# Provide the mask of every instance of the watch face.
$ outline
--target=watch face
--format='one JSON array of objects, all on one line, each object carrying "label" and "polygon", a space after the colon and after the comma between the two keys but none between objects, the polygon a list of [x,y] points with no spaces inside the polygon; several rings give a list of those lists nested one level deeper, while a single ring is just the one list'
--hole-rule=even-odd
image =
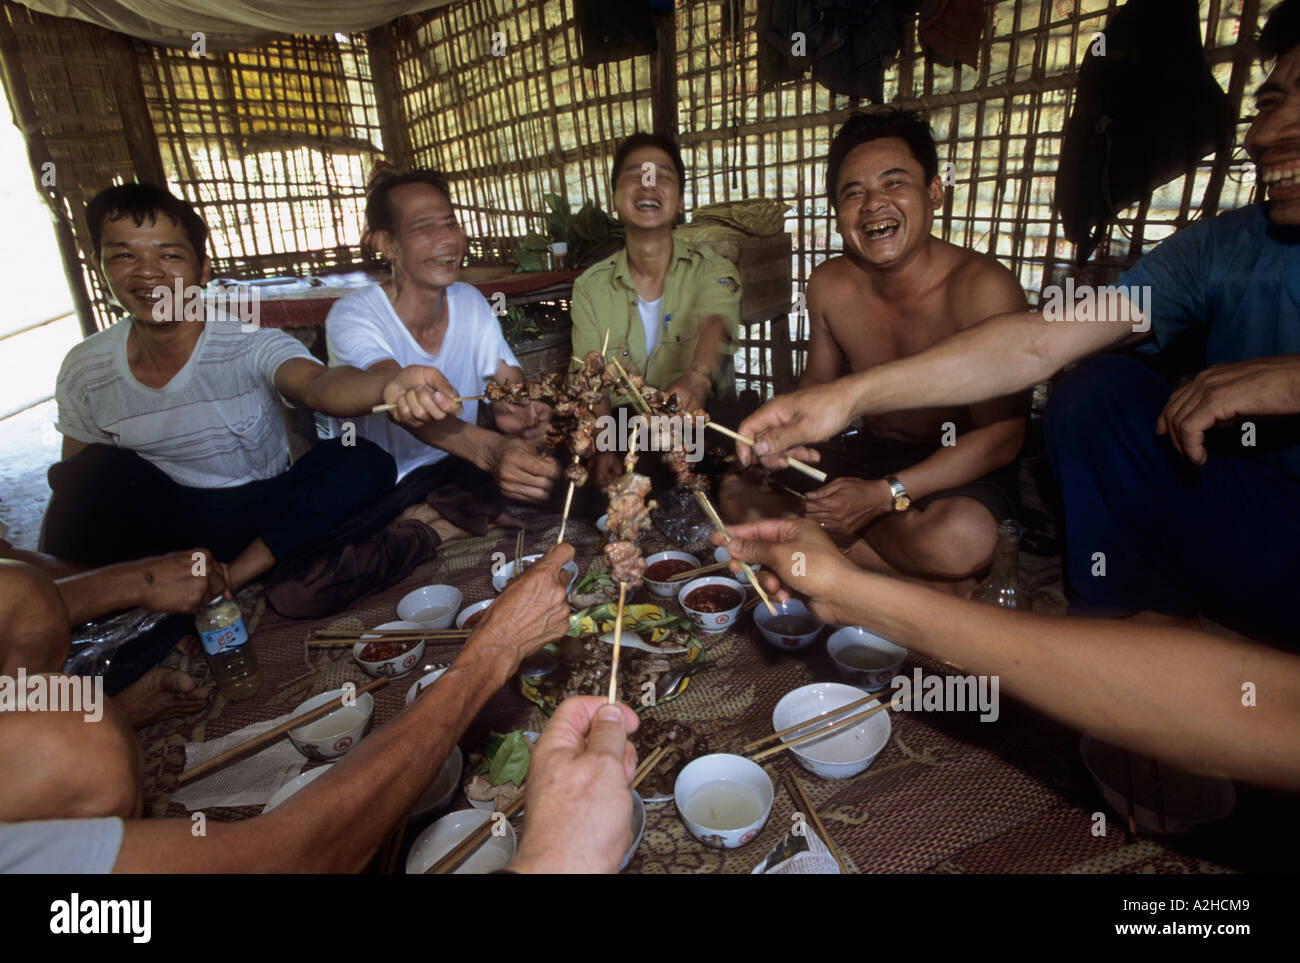
[{"label": "watch face", "polygon": [[906,495],[895,497],[895,511],[905,511],[910,507],[911,501],[910,497]]}]

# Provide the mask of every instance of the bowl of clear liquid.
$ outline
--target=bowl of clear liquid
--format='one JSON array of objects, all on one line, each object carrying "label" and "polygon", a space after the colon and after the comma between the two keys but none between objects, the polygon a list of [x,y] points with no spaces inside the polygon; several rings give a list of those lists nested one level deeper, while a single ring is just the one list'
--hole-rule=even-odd
[{"label": "bowl of clear liquid", "polygon": [[741,756],[729,754],[712,754],[695,759],[682,769],[675,782],[674,799],[684,824],[696,839],[710,848],[731,849],[745,845],[757,836],[764,826],[772,808],[774,793],[772,781],[761,766]]},{"label": "bowl of clear liquid", "polygon": [[449,628],[460,609],[462,598],[461,592],[453,586],[445,585],[430,585],[410,592],[398,602],[397,613],[400,620],[418,623],[421,627],[432,630]]},{"label": "bowl of clear liquid", "polygon": [[857,625],[837,629],[827,640],[827,650],[841,678],[852,685],[869,692],[883,689],[898,672],[909,654],[907,649]]}]

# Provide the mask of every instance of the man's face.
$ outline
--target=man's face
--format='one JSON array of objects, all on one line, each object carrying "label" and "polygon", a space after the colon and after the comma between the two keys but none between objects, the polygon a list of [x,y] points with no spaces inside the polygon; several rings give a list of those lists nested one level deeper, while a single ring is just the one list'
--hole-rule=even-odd
[{"label": "man's face", "polygon": [[155,296],[155,288],[166,287],[174,298],[178,279],[184,293],[192,286],[204,286],[210,278],[210,261],[206,258],[200,260],[182,226],[168,215],[161,214],[137,227],[130,216],[106,220],[101,230],[100,266],[111,292],[135,321],[151,325],[170,324],[180,314],[175,311],[160,320],[155,315],[155,308],[161,299]]},{"label": "man's face", "polygon": [[886,137],[861,144],[849,152],[839,170],[836,191],[838,204],[837,225],[847,253],[859,262],[878,267],[886,267],[900,263],[924,244],[931,232],[934,211],[942,202],[942,186],[938,175],[927,185],[922,168],[902,138]]},{"label": "man's face", "polygon": [[389,194],[389,202],[395,215],[393,232],[378,232],[376,239],[383,255],[393,268],[395,275],[410,283],[431,288],[446,288],[456,281],[466,248],[466,237],[445,194],[430,184],[402,184]]},{"label": "man's face", "polygon": [[1247,152],[1256,165],[1257,182],[1266,192],[1272,222],[1281,225],[1300,225],[1300,48],[1296,48],[1281,57],[1256,95],[1257,113],[1247,133],[1245,143]]},{"label": "man's face", "polygon": [[614,208],[623,226],[643,230],[671,229],[684,211],[684,200],[676,169],[670,156],[664,150],[654,147],[640,147],[628,154],[617,177],[614,194]]}]

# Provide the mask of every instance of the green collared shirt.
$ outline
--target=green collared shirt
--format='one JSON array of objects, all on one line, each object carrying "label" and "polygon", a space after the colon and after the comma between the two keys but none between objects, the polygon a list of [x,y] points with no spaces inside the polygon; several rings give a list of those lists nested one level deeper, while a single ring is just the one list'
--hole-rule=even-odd
[{"label": "green collared shirt", "polygon": [[[587,269],[574,284],[572,307],[572,345],[574,357],[583,358],[588,351],[599,351],[609,330],[608,356],[617,359],[628,370],[645,374],[646,382],[664,390],[682,376],[691,365],[704,320],[716,314],[724,319],[727,336],[721,347],[724,353],[734,352],[739,332],[740,308],[740,285],[738,269],[729,261],[708,248],[691,244],[674,237],[671,262],[665,282],[660,309],[663,326],[659,343],[653,355],[647,359],[645,330],[638,309],[638,296],[630,277],[626,248]],[[721,372],[714,371],[714,391],[722,389]],[[615,396],[615,404],[631,400]]]}]

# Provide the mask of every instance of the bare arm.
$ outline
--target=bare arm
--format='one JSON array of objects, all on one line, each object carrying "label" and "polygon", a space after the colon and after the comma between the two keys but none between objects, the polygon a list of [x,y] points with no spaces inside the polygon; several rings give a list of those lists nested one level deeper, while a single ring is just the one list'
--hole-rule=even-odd
[{"label": "bare arm", "polygon": [[[1295,791],[1300,785],[1300,657],[1246,642],[1225,640],[1189,630],[1111,620],[1046,616],[1008,611],[936,593],[926,588],[870,573],[849,564],[815,526],[799,519],[735,525],[729,549],[734,557],[762,563],[789,587],[809,595],[819,616],[843,624],[859,624],[923,654],[959,662],[974,673],[996,675],[1005,691],[1063,722],[1117,744],[1165,759],[1191,771],[1211,771]],[[1245,683],[1255,685],[1257,705],[1243,705]],[[792,555],[803,552],[802,576],[793,574]]]},{"label": "bare arm", "polygon": [[514,675],[522,658],[568,629],[562,565],[573,557],[571,547],[558,545],[501,594],[450,669],[392,722],[369,735],[333,769],[271,813],[238,823],[207,823],[207,836],[194,837],[189,820],[128,820],[114,872],[355,872],[363,868],[386,834],[404,817],[436,776],[447,755],[486,701]]},{"label": "bare arm", "polygon": [[205,603],[218,596],[231,597],[226,567],[203,549],[194,549],[120,563],[58,579],[55,584],[68,611],[70,625],[75,626],[101,615],[136,606],[159,612],[195,613]]},{"label": "bare arm", "polygon": [[437,368],[426,366],[399,367],[396,362],[363,370],[349,366],[324,366],[314,360],[300,357],[289,359],[276,368],[275,379],[277,389],[287,398],[314,410],[338,417],[359,416],[370,413],[373,407],[384,403],[397,405],[393,415],[399,423],[414,425],[447,419],[460,411],[460,404],[453,401],[456,391]]}]

